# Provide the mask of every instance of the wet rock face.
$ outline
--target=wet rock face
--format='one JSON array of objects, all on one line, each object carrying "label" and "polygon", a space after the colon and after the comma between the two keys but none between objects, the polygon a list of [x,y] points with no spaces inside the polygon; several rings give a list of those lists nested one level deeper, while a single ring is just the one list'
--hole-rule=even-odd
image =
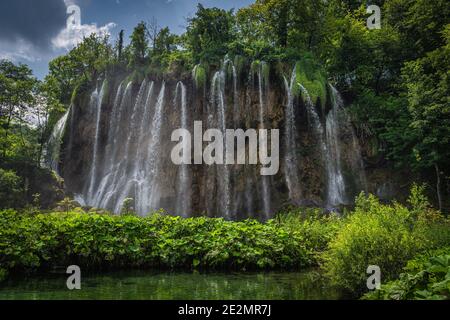
[{"label": "wet rock face", "polygon": [[[303,99],[292,94],[292,115],[287,111],[289,90],[281,81],[270,83],[255,75],[244,81],[245,77],[237,77],[218,71],[205,88],[197,88],[192,80],[177,81],[169,80],[165,81],[148,79],[131,83],[121,79],[107,79],[102,97],[98,93],[102,85],[81,94],[76,99],[69,117],[61,155],[61,173],[65,180],[67,189],[84,205],[108,209],[118,213],[125,198],[133,198],[135,208],[141,216],[161,208],[172,214],[187,216],[205,215],[230,219],[241,219],[249,217],[264,219],[272,217],[276,211],[289,204],[327,207],[331,175],[337,174],[327,169],[327,161],[337,162],[345,183],[345,201],[352,198],[364,188],[360,170],[361,161],[355,159],[355,153],[359,152],[352,128],[347,119],[336,119],[336,124],[339,128],[338,137],[339,159],[331,155],[326,134],[328,115],[321,111],[317,113],[323,136],[319,137],[315,131]],[[260,176],[261,165],[200,165],[178,166],[173,164],[170,157],[173,148],[177,143],[171,141],[172,131],[184,127],[194,135],[194,121],[203,121],[203,130],[210,128],[224,129],[280,129],[280,169],[277,175],[265,177]],[[288,134],[295,138],[292,143],[286,143]],[[287,155],[296,160],[288,166]],[[289,183],[289,176],[296,179],[296,183]],[[291,126],[293,130],[287,131],[286,126]],[[333,110],[330,103],[326,110]]]}]

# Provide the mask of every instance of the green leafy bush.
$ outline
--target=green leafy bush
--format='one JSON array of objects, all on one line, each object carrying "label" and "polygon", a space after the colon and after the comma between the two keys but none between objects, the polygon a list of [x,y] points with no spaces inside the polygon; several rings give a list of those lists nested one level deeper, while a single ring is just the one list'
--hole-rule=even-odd
[{"label": "green leafy bush", "polygon": [[420,300],[424,299],[429,300],[450,300],[450,247],[445,247],[434,252],[421,255],[410,261],[408,263],[398,280],[390,282],[381,286],[381,289],[364,295],[362,299],[369,300]]},{"label": "green leafy bush", "polygon": [[206,86],[207,78],[207,67],[206,69],[205,65],[199,64],[194,67],[192,76],[195,82],[195,84],[197,87],[198,88],[203,88]]},{"label": "green leafy bush", "polygon": [[0,283],[4,280],[6,279],[7,275],[7,271],[4,269],[0,268]]},{"label": "green leafy bush", "polygon": [[[408,261],[422,251],[449,244],[450,228],[448,221],[432,211],[421,201],[415,203],[415,207],[410,209],[397,203],[390,205],[381,204],[373,195],[366,196],[362,194],[357,198],[355,211],[347,217],[344,224],[335,237],[329,244],[328,250],[321,255],[323,267],[332,283],[355,293],[362,293],[365,289],[367,277],[366,271],[369,265],[376,265],[381,268],[383,281],[387,281],[396,278]],[[417,194],[421,190],[415,189],[411,198],[420,199]],[[435,235],[436,228],[440,230],[440,236]]]},{"label": "green leafy bush", "polygon": [[333,240],[341,227],[343,223],[343,219],[335,215],[323,215],[322,210],[315,208],[288,208],[288,210],[280,212],[275,218],[275,221],[280,225],[289,230],[295,230],[303,235],[305,245],[312,260],[318,263],[320,254],[326,250],[330,241]]},{"label": "green leafy bush", "polygon": [[21,178],[13,171],[9,170],[5,170],[0,168],[0,208],[10,208],[20,205],[21,200],[24,196],[24,191],[21,185],[22,183]]},{"label": "green leafy bush", "polygon": [[317,261],[314,252],[319,248],[324,248],[331,234],[319,231],[322,222],[307,220],[294,227],[290,227],[286,224],[280,224],[273,220],[263,224],[254,220],[232,222],[221,219],[199,218],[186,219],[156,214],[146,218],[142,218],[130,215],[116,216],[77,212],[28,215],[19,214],[13,211],[2,211],[0,217],[0,268],[19,270],[74,264],[90,268],[117,267],[194,268],[232,269],[261,269],[274,268],[289,269],[316,265]]}]

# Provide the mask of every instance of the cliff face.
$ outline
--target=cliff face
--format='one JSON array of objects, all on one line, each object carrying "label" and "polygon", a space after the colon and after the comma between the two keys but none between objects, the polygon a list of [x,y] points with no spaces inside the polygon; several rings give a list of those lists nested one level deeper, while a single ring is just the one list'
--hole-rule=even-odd
[{"label": "cliff face", "polygon": [[[218,71],[204,84],[197,85],[189,78],[179,81],[147,78],[142,81],[130,81],[122,79],[107,79],[89,91],[79,94],[69,112],[59,162],[59,171],[65,180],[67,188],[83,204],[120,212],[124,198],[133,198],[135,208],[142,216],[162,207],[170,213],[185,216],[205,215],[239,219],[248,217],[269,218],[278,210],[288,204],[333,208],[351,203],[356,195],[363,190],[375,192],[381,184],[367,182],[359,146],[337,90],[327,86],[327,102],[310,100],[306,87],[299,93],[294,90],[299,83],[294,75],[284,78],[258,69],[253,72],[239,72],[229,66]],[[280,129],[280,169],[277,175],[264,177],[260,175],[261,165],[174,165],[171,160],[172,149],[178,143],[170,141],[174,129],[183,128],[194,134],[194,121],[202,121],[204,131],[209,128],[226,129]]]}]

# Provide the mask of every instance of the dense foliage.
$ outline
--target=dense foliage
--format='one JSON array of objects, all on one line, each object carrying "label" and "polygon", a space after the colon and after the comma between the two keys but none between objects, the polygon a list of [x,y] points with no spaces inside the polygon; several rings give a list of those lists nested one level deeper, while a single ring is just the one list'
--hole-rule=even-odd
[{"label": "dense foliage", "polygon": [[76,211],[46,214],[21,214],[11,210],[0,212],[0,268],[8,270],[30,270],[58,265],[75,264],[88,268],[117,267],[198,268],[221,269],[256,269],[279,268],[291,269],[317,265],[317,253],[323,250],[337,228],[329,226],[338,222],[333,220],[311,219],[300,221],[296,225],[273,221],[263,224],[253,220],[238,222],[228,222],[221,219],[197,218],[185,219],[157,214],[147,218],[140,218],[132,215],[114,216]]},{"label": "dense foliage", "polygon": [[[390,205],[382,204],[372,195],[358,197],[355,210],[342,217],[331,215],[324,215],[315,209],[289,208],[266,223],[250,220],[236,222],[201,217],[185,219],[166,215],[162,212],[143,218],[134,216],[132,210],[116,216],[94,210],[87,212],[75,207],[75,203],[68,198],[59,203],[59,212],[42,214],[39,210],[30,210],[20,213],[10,210],[0,212],[0,274],[4,278],[8,272],[19,272],[50,268],[60,265],[76,264],[89,269],[126,268],[165,268],[242,270],[271,269],[302,269],[320,265],[333,284],[350,292],[356,297],[366,291],[367,269],[368,265],[378,265],[382,271],[382,290],[366,296],[370,298],[410,299],[415,298],[446,298],[448,279],[442,268],[448,268],[448,245],[450,241],[450,221],[431,208],[423,194],[423,188],[415,186],[412,191],[408,207],[397,204]],[[437,249],[439,257],[427,263],[430,253],[411,262],[407,262],[416,256]],[[408,273],[393,283],[386,282],[397,278],[403,269]]]},{"label": "dense foliage", "polygon": [[430,253],[424,254],[410,261],[404,269],[404,273],[400,275],[399,279],[382,285],[380,290],[366,294],[362,299],[373,300],[450,300],[450,247],[445,247],[437,250]]},{"label": "dense foliage", "polygon": [[450,241],[450,222],[429,207],[428,203],[424,197],[421,188],[415,186],[409,200],[410,208],[397,203],[390,205],[382,204],[372,195],[367,196],[362,195],[357,199],[355,211],[345,219],[344,224],[337,233],[335,238],[330,241],[328,248],[322,255],[323,262],[322,266],[328,276],[335,285],[347,289],[352,292],[362,292],[366,291],[367,270],[368,266],[373,265],[379,266],[382,271],[383,282],[396,278],[407,262],[417,254],[423,251],[448,245]]}]

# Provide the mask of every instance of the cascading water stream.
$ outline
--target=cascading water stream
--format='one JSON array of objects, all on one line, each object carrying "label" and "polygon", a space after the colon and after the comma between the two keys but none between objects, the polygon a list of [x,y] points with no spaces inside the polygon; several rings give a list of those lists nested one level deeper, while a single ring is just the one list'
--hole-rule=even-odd
[{"label": "cascading water stream", "polygon": [[[213,86],[212,95],[211,99],[214,105],[217,109],[218,118],[217,120],[224,137],[223,146],[224,144],[224,154],[226,154],[225,131],[226,133],[227,125],[226,112],[227,108],[225,102],[225,98],[226,64],[225,62],[222,70],[216,72],[212,80]],[[230,218],[231,212],[230,171],[228,166],[225,163],[218,168],[218,183],[220,195],[220,204],[222,212],[226,218]]]},{"label": "cascading water stream", "polygon": [[159,177],[162,156],[161,152],[162,134],[162,127],[165,97],[166,85],[163,81],[157,100],[151,126],[151,131],[150,136],[151,140],[147,150],[146,161],[145,160],[147,181],[139,186],[138,190],[138,194],[140,198],[137,203],[138,212],[148,212],[159,209],[161,194],[159,182],[160,176]]},{"label": "cascading water stream", "polygon": [[[179,169],[178,177],[177,194],[177,198],[176,211],[177,215],[186,217],[190,214],[191,206],[191,178],[189,168],[187,164],[183,163]],[[181,129],[188,129],[188,117],[187,98],[187,94],[185,85],[181,81],[177,83],[175,91],[175,106],[179,102],[177,101],[179,96],[181,100]],[[182,139],[183,143],[187,142],[191,138],[183,134]],[[187,160],[184,154],[183,159]],[[187,149],[185,144],[185,148],[183,150]]]},{"label": "cascading water stream", "polygon": [[338,206],[346,203],[346,187],[344,178],[342,173],[340,144],[339,137],[339,114],[338,114],[340,106],[336,103],[336,99],[333,99],[333,108],[329,113],[326,120],[326,131],[323,127],[310,96],[306,88],[299,84],[305,97],[305,103],[307,108],[308,116],[312,125],[317,138],[321,146],[322,159],[323,159],[326,169],[327,177],[327,196],[326,203],[328,208],[332,209]]},{"label": "cascading water stream", "polygon": [[154,111],[152,101],[154,93],[154,82],[152,81],[148,86],[146,99],[145,100],[143,113],[139,115],[140,121],[138,127],[138,141],[136,150],[136,154],[134,164],[133,177],[137,181],[139,189],[139,186],[145,183],[146,175],[145,177],[146,172],[145,168],[146,164],[146,156],[148,152],[147,148],[141,146],[145,145],[145,141],[149,141],[150,137],[150,131],[148,125],[151,121],[152,111]]},{"label": "cascading water stream", "polygon": [[[330,84],[331,97],[333,105],[333,109],[329,116],[331,124],[331,128],[335,123],[335,132],[333,136],[336,141],[334,143],[338,151],[337,154],[337,165],[340,171],[342,172],[341,166],[343,161],[342,156],[341,143],[339,136],[344,128],[351,134],[352,140],[351,148],[350,148],[348,156],[350,159],[350,165],[354,173],[356,173],[357,184],[359,188],[364,191],[367,191],[367,184],[363,161],[361,154],[360,146],[354,130],[349,117],[343,108],[344,104],[342,97],[336,88]],[[346,204],[349,200],[344,197],[342,203]]]},{"label": "cascading water stream", "polygon": [[122,162],[122,156],[119,151],[122,145],[121,138],[125,135],[122,128],[124,121],[127,105],[131,100],[132,82],[129,82],[126,87],[124,92],[122,94],[122,85],[118,88],[113,108],[113,116],[110,123],[108,144],[104,159],[108,159],[106,167],[103,171],[104,175],[97,192],[94,201],[90,205],[103,208],[114,208],[112,198],[116,196],[114,192],[117,187],[120,166]]},{"label": "cascading water stream", "polygon": [[332,95],[332,108],[327,115],[326,124],[326,137],[327,151],[328,151],[326,164],[327,168],[328,181],[327,200],[327,206],[334,207],[346,203],[346,188],[344,178],[342,172],[341,156],[340,133],[339,113],[342,106],[342,101],[335,92]]},{"label": "cascading water stream", "polygon": [[56,124],[50,137],[47,143],[45,158],[45,166],[51,169],[56,173],[60,175],[59,169],[60,155],[62,140],[69,116],[73,108],[71,105],[66,112],[59,120]]},{"label": "cascading water stream", "polygon": [[127,137],[124,148],[125,148],[123,159],[119,167],[119,174],[120,178],[117,185],[122,187],[120,193],[117,189],[113,192],[119,195],[115,205],[115,212],[120,212],[124,200],[131,195],[131,191],[136,189],[136,185],[137,181],[135,173],[136,171],[138,148],[135,148],[135,152],[132,152],[132,146],[136,144],[140,136],[138,136],[140,119],[142,119],[143,109],[145,108],[144,104],[146,100],[147,80],[144,80],[141,84],[137,97],[132,109],[127,132],[126,131]]},{"label": "cascading water stream", "polygon": [[324,129],[319,116],[316,110],[308,91],[303,85],[299,83],[299,85],[304,96],[305,103],[308,117],[310,123],[313,127],[314,132],[319,143],[322,157],[325,161],[327,150],[327,146],[324,140]]},{"label": "cascading water stream", "polygon": [[[259,97],[259,121],[260,129],[266,129],[264,117],[266,104],[264,100],[265,96],[265,90],[266,84],[264,80],[263,72],[265,63],[261,62],[258,69]],[[266,176],[262,176],[261,178],[262,195],[263,205],[263,209],[265,217],[268,218],[271,211],[271,206],[270,181],[270,177]],[[263,137],[260,141],[260,148],[264,148],[263,153],[267,155],[267,136],[263,136]]]},{"label": "cascading water stream", "polygon": [[295,122],[294,101],[294,87],[296,84],[296,67],[294,69],[289,83],[285,76],[284,79],[285,87],[287,95],[287,102],[285,110],[285,172],[286,184],[289,190],[289,197],[291,201],[298,202],[301,200],[299,174],[297,165],[298,161],[296,150],[297,148],[297,130]]},{"label": "cascading water stream", "polygon": [[95,107],[97,111],[96,114],[96,118],[95,133],[93,151],[93,156],[90,175],[90,180],[88,192],[88,196],[89,202],[92,202],[94,194],[94,189],[96,186],[97,168],[99,143],[101,127],[100,123],[101,119],[102,112],[102,108],[104,93],[106,86],[106,81],[103,81],[103,83],[99,94],[97,89],[92,93],[91,98],[91,106]]},{"label": "cascading water stream", "polygon": [[[124,89],[123,82],[121,82],[117,90],[112,110],[111,111],[110,122],[109,122],[107,142],[105,154],[102,166],[103,170],[103,175],[106,171],[107,174],[103,176],[100,182],[99,186],[96,191],[93,201],[91,201],[91,205],[100,206],[101,201],[100,197],[104,195],[104,191],[107,185],[108,186],[110,182],[110,178],[113,172],[114,159],[111,154],[113,149],[115,145],[116,137],[116,131],[118,128],[118,120],[120,113],[120,105],[124,93]],[[87,198],[85,195],[79,195],[79,198],[82,198],[84,203]]]}]

